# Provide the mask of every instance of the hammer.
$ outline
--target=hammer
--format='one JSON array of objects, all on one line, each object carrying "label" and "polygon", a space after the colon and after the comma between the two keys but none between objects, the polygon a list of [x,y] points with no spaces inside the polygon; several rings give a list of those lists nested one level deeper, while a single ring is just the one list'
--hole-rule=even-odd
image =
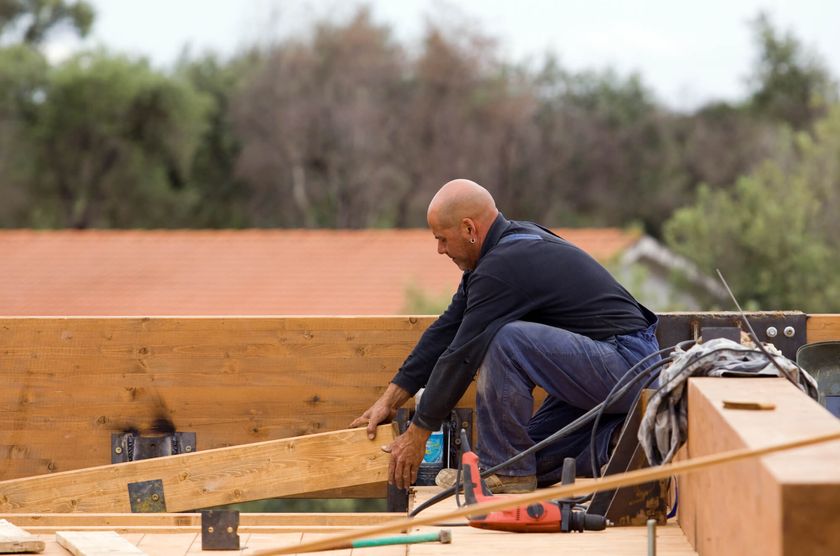
[{"label": "hammer", "polygon": [[367,539],[356,540],[341,546],[336,546],[335,549],[358,548],[379,546],[411,544],[430,542],[438,542],[446,544],[451,543],[451,532],[447,529],[442,529],[437,532],[420,533],[416,534],[391,536]]}]

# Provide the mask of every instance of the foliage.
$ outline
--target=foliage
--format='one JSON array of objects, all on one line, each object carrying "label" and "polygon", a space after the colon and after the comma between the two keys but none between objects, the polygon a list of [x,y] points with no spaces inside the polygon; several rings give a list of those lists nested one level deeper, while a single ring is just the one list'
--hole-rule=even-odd
[{"label": "foliage", "polygon": [[193,227],[246,227],[250,222],[247,207],[248,192],[246,183],[236,175],[235,168],[242,149],[240,138],[234,132],[230,109],[232,100],[252,65],[258,62],[259,54],[251,52],[226,62],[211,54],[195,60],[184,58],[178,62],[177,74],[197,91],[204,94],[209,102],[209,109],[206,114],[206,127],[200,138],[192,160],[191,181],[201,198],[185,225]]},{"label": "foliage", "polygon": [[451,301],[452,296],[452,292],[442,292],[436,295],[431,294],[417,285],[411,284],[405,289],[405,296],[406,302],[402,313],[416,315],[436,315],[440,314],[447,308]]},{"label": "foliage", "polygon": [[836,86],[824,64],[818,56],[805,50],[798,39],[790,34],[782,34],[773,25],[768,15],[762,12],[752,24],[760,53],[751,79],[754,90],[751,97],[751,106],[756,113],[788,124],[797,129],[807,128],[817,118],[824,114],[827,106],[838,99]]},{"label": "foliage", "polygon": [[665,234],[669,245],[678,252],[693,260],[708,273],[719,267],[743,304],[762,309],[796,309],[815,312],[840,310],[840,260],[836,255],[840,242],[836,216],[840,203],[840,107],[835,107],[826,119],[818,123],[813,134],[788,134],[785,156],[765,162],[758,170],[740,179],[731,191],[712,191],[707,185],[700,188],[696,205],[680,209],[666,225]]},{"label": "foliage", "polygon": [[78,0],[71,3],[64,0],[0,0],[0,37],[7,35],[19,35],[20,42],[29,45],[37,45],[43,42],[49,34],[64,27],[68,27],[74,32],[83,37],[87,35],[91,28],[95,17],[95,12],[90,3],[83,0]]},{"label": "foliage", "polygon": [[55,227],[166,227],[180,224],[198,199],[186,185],[188,174],[199,136],[203,129],[207,100],[184,83],[170,79],[151,70],[146,63],[99,53],[85,53],[74,58],[51,71],[31,129],[32,155],[37,163],[30,180],[38,202],[31,213],[32,225]]}]

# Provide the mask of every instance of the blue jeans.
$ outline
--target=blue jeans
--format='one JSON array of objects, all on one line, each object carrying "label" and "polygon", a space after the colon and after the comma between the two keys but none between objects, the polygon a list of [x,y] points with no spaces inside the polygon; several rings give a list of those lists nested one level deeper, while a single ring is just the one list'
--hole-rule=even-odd
[{"label": "blue jeans", "polygon": [[[655,334],[656,323],[644,330],[599,341],[561,329],[536,323],[518,321],[503,326],[494,338],[480,366],[477,388],[478,455],[484,469],[497,465],[548,437],[603,401],[616,382],[638,361],[659,349]],[[537,475],[540,486],[559,482],[564,457],[576,458],[578,475],[591,476],[590,443],[591,425],[584,428],[499,471],[503,475]],[[596,454],[598,467],[607,462],[611,434],[622,424],[644,380],[609,408],[601,420],[596,438]],[[549,395],[533,416],[533,388],[541,386]],[[645,368],[660,359],[656,357],[646,363]]]}]

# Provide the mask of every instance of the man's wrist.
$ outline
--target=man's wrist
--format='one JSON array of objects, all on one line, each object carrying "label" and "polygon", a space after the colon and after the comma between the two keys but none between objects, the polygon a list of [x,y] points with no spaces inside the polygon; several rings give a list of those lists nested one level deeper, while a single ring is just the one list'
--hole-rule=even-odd
[{"label": "man's wrist", "polygon": [[419,426],[412,422],[406,431],[406,434],[413,436],[422,438],[425,442],[431,435],[432,431],[421,426]]}]

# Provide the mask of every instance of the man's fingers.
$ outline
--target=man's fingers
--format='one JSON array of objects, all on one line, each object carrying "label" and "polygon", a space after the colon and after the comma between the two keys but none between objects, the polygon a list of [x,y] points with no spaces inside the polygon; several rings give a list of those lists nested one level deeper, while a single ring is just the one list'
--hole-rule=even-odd
[{"label": "man's fingers", "polygon": [[[389,458],[389,463],[388,480],[389,484],[396,484],[395,477],[395,462],[393,457]],[[382,446],[383,451],[390,453],[391,445]]]},{"label": "man's fingers", "polygon": [[367,429],[368,437],[370,440],[374,440],[376,438],[376,434],[377,428],[378,423],[375,422],[371,420],[368,421]]}]

